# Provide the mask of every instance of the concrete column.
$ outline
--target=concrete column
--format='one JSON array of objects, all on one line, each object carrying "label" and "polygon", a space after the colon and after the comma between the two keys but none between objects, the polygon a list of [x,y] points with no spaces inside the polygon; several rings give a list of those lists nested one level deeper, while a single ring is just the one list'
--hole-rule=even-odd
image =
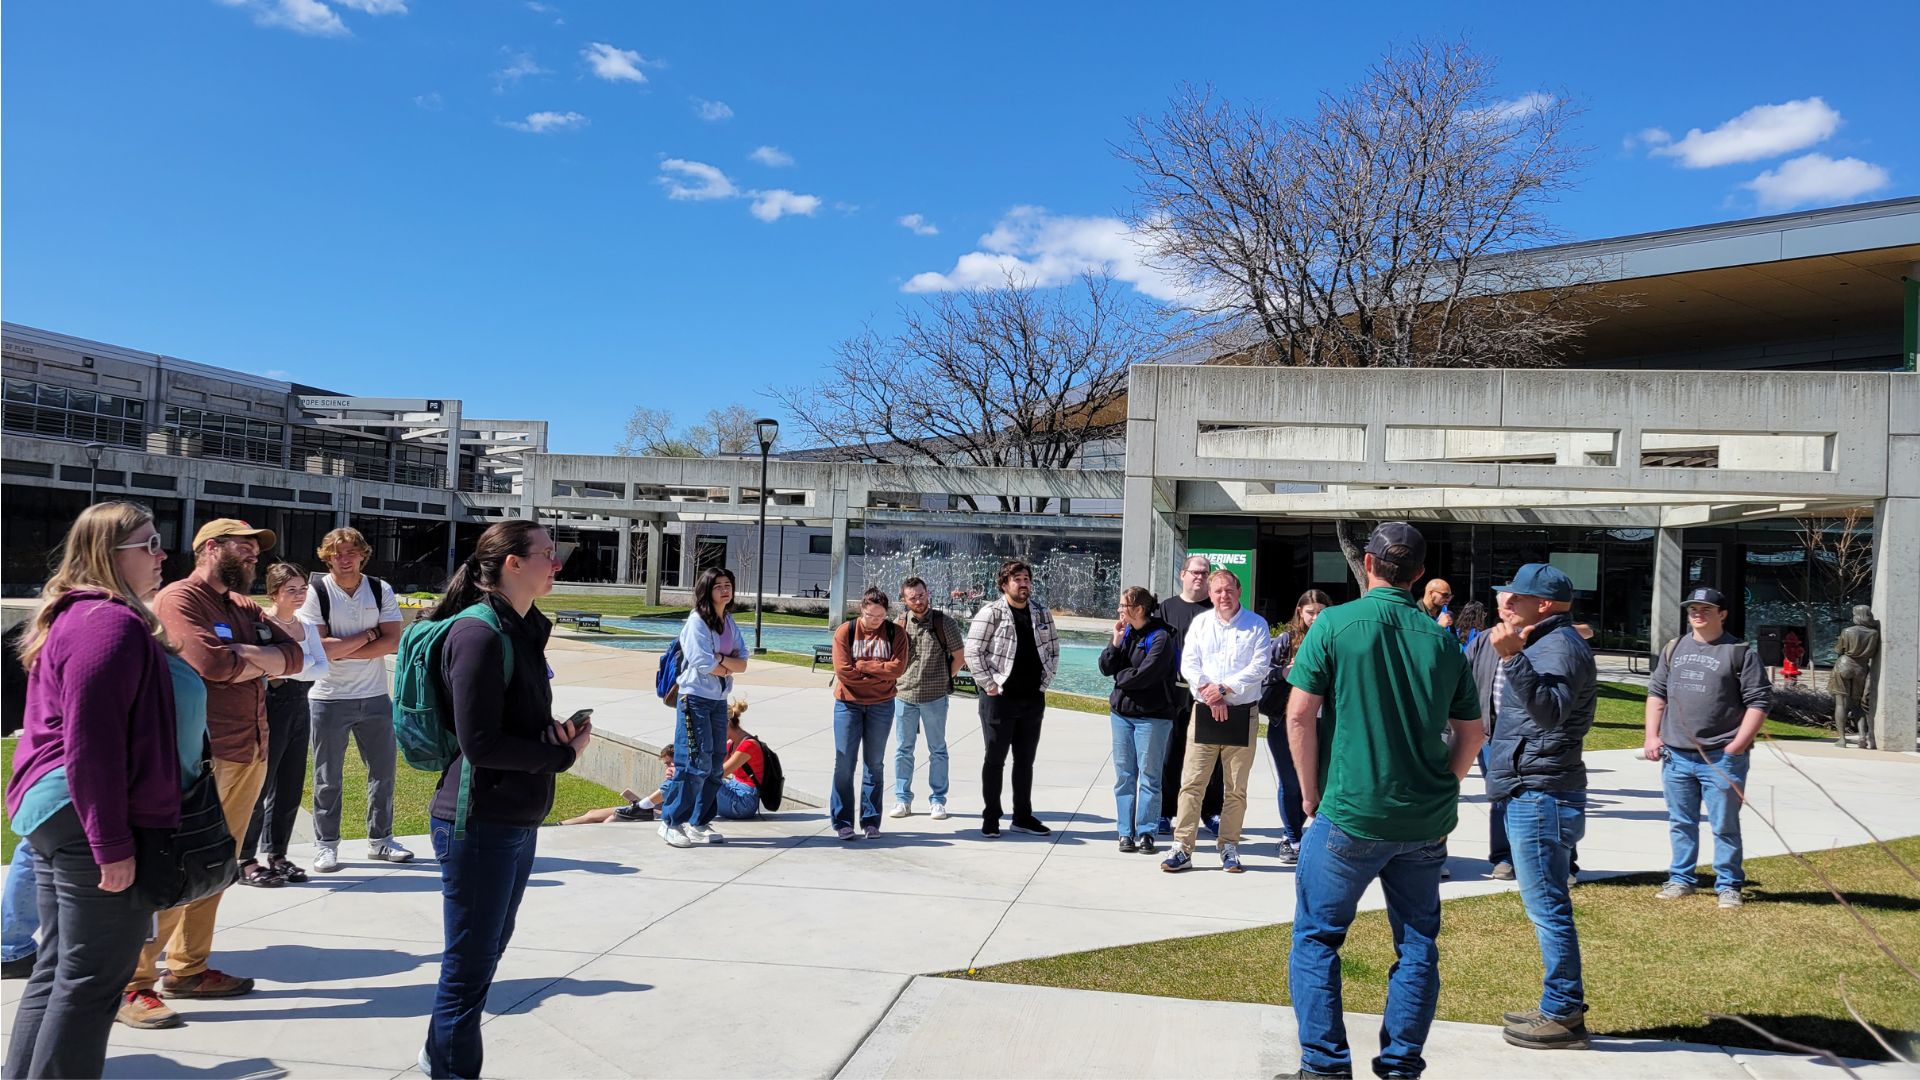
[{"label": "concrete column", "polygon": [[650,605],[660,604],[662,550],[664,546],[664,526],[661,520],[653,519],[646,522],[647,540],[645,559],[645,602]]},{"label": "concrete column", "polygon": [[190,476],[185,478],[186,492],[182,501],[181,533],[179,540],[179,549],[184,553],[192,555],[192,540],[197,527],[196,517],[197,503],[195,492],[196,479]]},{"label": "concrete column", "polygon": [[1123,585],[1141,584],[1158,595],[1165,585],[1153,576],[1153,541],[1154,519],[1159,516],[1153,504],[1153,482],[1151,477],[1128,475],[1123,482],[1123,509],[1121,533],[1121,577]]},{"label": "concrete column", "polygon": [[1880,628],[1880,654],[1875,665],[1870,717],[1879,750],[1912,751],[1916,748],[1917,683],[1920,679],[1920,498],[1890,498],[1875,505],[1874,583],[1872,606]]},{"label": "concrete column", "polygon": [[448,453],[444,487],[450,492],[461,490],[459,485],[460,467],[462,413],[462,402],[457,400],[443,401],[443,417],[447,423]]},{"label": "concrete column", "polygon": [[1680,604],[1684,594],[1683,531],[1678,529],[1661,528],[1656,531],[1652,603],[1650,618],[1650,655],[1657,657],[1668,641],[1677,636],[1681,613]]},{"label": "concrete column", "polygon": [[829,580],[829,598],[828,627],[836,627],[843,621],[846,609],[847,592],[846,587],[849,520],[844,492],[834,492],[833,497],[833,513],[830,529]]},{"label": "concrete column", "polygon": [[617,517],[618,539],[616,571],[616,584],[627,585],[631,583],[631,558],[632,520],[622,517]]}]

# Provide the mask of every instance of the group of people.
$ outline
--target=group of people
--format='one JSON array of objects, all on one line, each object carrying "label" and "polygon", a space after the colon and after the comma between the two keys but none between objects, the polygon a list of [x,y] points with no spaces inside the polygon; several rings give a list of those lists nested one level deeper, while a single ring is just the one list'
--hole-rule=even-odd
[{"label": "group of people", "polygon": [[[1496,590],[1497,621],[1470,641],[1409,591],[1424,576],[1425,541],[1411,525],[1390,521],[1373,530],[1364,558],[1367,593],[1346,605],[1310,590],[1280,628],[1241,606],[1239,580],[1197,557],[1182,567],[1178,598],[1127,588],[1099,665],[1108,674],[1120,850],[1155,853],[1173,811],[1165,871],[1189,870],[1201,828],[1215,833],[1223,870],[1239,872],[1248,783],[1262,718],[1281,783],[1281,862],[1297,864],[1291,987],[1307,1076],[1349,1076],[1338,955],[1364,890],[1382,881],[1397,949],[1376,1073],[1416,1076],[1437,996],[1439,888],[1463,778],[1478,760],[1494,805],[1495,851],[1516,878],[1546,966],[1538,1006],[1507,1015],[1507,1041],[1544,1050],[1586,1046],[1586,1003],[1569,889],[1587,809],[1583,743],[1597,696],[1594,657],[1570,616],[1573,582],[1550,564],[1529,564]],[[392,589],[361,571],[371,550],[351,528],[329,533],[319,553],[330,572],[313,582],[284,562],[269,570],[267,611],[247,597],[256,564],[277,538],[236,519],[207,522],[194,537],[195,571],[162,589],[165,548],[149,510],[111,501],[82,512],[18,648],[28,691],[7,805],[32,882],[40,939],[7,1054],[9,1076],[99,1075],[113,1022],[156,1028],[180,1022],[165,1000],[245,995],[254,983],[209,966],[219,895],[163,911],[140,886],[152,839],[180,826],[183,794],[210,775],[247,884],[271,888],[305,879],[287,857],[290,827],[312,746],[318,871],[338,869],[340,768],[350,736],[369,767],[368,858],[411,859],[391,834],[395,734],[382,658],[402,645]],[[432,680],[457,747],[430,804],[430,837],[441,877],[446,946],[419,1067],[433,1077],[481,1074],[480,1011],[517,916],[558,773],[571,769],[592,737],[589,717],[556,720],[545,650],[552,626],[536,606],[558,573],[551,537],[536,522],[504,521],[487,528],[430,613]],[[1014,559],[998,573],[999,597],[965,624],[931,607],[923,581],[904,582],[901,613],[876,589],[834,634],[835,764],[830,816],[841,840],[880,835],[888,730],[896,735],[891,818],[913,813],[914,753],[925,734],[931,816],[948,816],[947,707],[957,673],[972,671],[985,741],[980,834],[1050,834],[1032,806],[1033,766],[1060,644],[1052,615],[1034,599],[1031,567]],[[1691,632],[1662,651],[1651,682],[1644,753],[1662,762],[1674,857],[1662,901],[1693,894],[1701,804],[1715,837],[1714,884],[1722,909],[1741,905],[1740,809],[1749,753],[1770,702],[1756,652],[1725,631],[1725,598],[1705,587],[1685,600]],[[674,740],[663,788],[608,815],[650,819],[673,847],[723,842],[712,821],[757,813],[767,753],[742,727],[732,679],[748,666],[727,570],[705,571],[681,637]],[[1007,756],[1012,756],[1011,814],[1001,799]],[[19,905],[9,882],[9,946]]]}]

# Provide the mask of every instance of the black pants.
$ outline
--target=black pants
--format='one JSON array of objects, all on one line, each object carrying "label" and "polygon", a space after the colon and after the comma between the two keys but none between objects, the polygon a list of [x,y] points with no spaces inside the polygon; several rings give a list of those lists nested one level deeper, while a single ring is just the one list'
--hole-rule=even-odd
[{"label": "black pants", "polygon": [[101,1077],[108,1041],[125,986],[134,974],[139,954],[151,928],[153,911],[134,898],[132,889],[110,894],[99,890],[100,873],[74,807],[67,805],[25,839],[36,851],[36,896],[42,934],[37,965],[20,998],[6,1058],[6,1074],[11,1077]]},{"label": "black pants", "polygon": [[[1160,816],[1171,819],[1177,816],[1179,795],[1182,782],[1184,758],[1188,740],[1186,719],[1191,713],[1191,698],[1181,691],[1182,705],[1169,739],[1162,776]],[[1216,763],[1202,800],[1201,817],[1203,821],[1220,816],[1224,805],[1224,779],[1221,767]]]},{"label": "black pants", "polygon": [[1279,782],[1279,805],[1285,838],[1297,846],[1302,839],[1306,816],[1303,805],[1301,788],[1287,735],[1287,726],[1283,716],[1267,715],[1266,720],[1268,725],[1267,744],[1276,766]]},{"label": "black pants", "polygon": [[268,739],[268,765],[265,779],[239,854],[241,864],[254,861],[264,835],[264,852],[270,857],[285,857],[303,798],[307,768],[311,725],[308,696],[311,683],[295,680],[270,685],[267,697]]},{"label": "black pants", "polygon": [[1002,814],[1001,792],[1003,771],[1009,748],[1012,752],[1013,821],[1021,822],[1034,820],[1031,798],[1033,764],[1040,736],[1045,704],[1044,694],[1015,696],[982,694],[979,698],[979,710],[985,742],[985,757],[982,774],[983,822],[998,824]]}]

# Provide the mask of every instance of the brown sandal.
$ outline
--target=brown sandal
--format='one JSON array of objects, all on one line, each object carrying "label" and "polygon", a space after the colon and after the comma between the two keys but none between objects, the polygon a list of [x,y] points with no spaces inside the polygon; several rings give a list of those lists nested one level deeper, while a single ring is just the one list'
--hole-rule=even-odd
[{"label": "brown sandal", "polygon": [[239,882],[253,887],[268,888],[280,887],[283,883],[281,876],[272,869],[257,862],[248,862],[242,869]]}]

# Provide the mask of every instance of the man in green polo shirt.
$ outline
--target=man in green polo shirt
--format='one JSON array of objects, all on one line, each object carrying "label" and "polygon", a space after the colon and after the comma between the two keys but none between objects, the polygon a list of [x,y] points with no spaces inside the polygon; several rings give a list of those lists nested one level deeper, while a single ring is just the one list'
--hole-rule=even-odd
[{"label": "man in green polo shirt", "polygon": [[1351,1077],[1353,1068],[1343,1020],[1339,953],[1363,892],[1378,878],[1396,935],[1397,959],[1389,983],[1375,1075],[1418,1077],[1425,1068],[1421,1052],[1433,1019],[1439,985],[1436,940],[1440,927],[1439,883],[1446,858],[1446,838],[1456,824],[1459,787],[1484,739],[1476,686],[1456,638],[1421,612],[1408,588],[1424,574],[1425,538],[1405,522],[1385,522],[1372,531],[1363,560],[1369,590],[1361,599],[1323,611],[1299,646],[1289,677],[1288,735],[1309,819],[1296,876],[1296,908],[1289,979],[1302,1049],[1301,1077]]}]

